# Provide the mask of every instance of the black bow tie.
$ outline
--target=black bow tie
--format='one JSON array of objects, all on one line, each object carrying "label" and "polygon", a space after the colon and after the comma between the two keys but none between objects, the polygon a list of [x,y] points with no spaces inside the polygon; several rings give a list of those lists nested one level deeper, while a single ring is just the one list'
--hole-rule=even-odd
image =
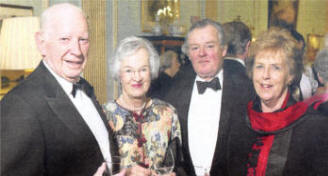
[{"label": "black bow tie", "polygon": [[75,96],[78,89],[82,90],[83,91],[90,97],[92,96],[93,92],[93,87],[90,85],[84,80],[80,79],[80,81],[77,81],[79,82],[73,84],[73,88],[71,93],[75,99]]},{"label": "black bow tie", "polygon": [[217,77],[213,79],[210,82],[196,81],[197,86],[198,90],[199,95],[200,94],[203,94],[208,87],[211,88],[216,91],[217,90],[221,89],[220,83],[218,78]]}]

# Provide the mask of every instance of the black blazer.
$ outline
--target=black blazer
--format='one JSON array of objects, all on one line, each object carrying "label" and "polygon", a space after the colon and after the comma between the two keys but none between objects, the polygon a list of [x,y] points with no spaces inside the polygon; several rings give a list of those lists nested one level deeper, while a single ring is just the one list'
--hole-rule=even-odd
[{"label": "black blazer", "polygon": [[[223,174],[223,166],[225,162],[225,157],[227,137],[229,132],[230,124],[235,122],[234,118],[239,118],[230,114],[234,111],[239,111],[246,108],[246,104],[254,94],[250,80],[245,76],[245,72],[240,72],[232,69],[224,62],[223,66],[224,72],[223,89],[221,107],[221,113],[219,125],[219,129],[217,142],[210,172],[210,175],[217,176]],[[195,173],[189,150],[188,137],[188,114],[190,103],[193,86],[196,74],[193,70],[191,65],[184,67],[178,74],[171,88],[164,99],[173,105],[177,109],[182,131],[182,143],[184,162],[184,168],[188,176],[194,176]]]},{"label": "black blazer", "polygon": [[[35,71],[23,82],[13,89],[4,97],[0,103],[1,113],[1,176],[17,176],[21,175],[28,176],[39,176],[43,175],[52,176],[89,176],[93,175],[104,160],[96,139],[69,98],[56,80],[41,62]],[[112,155],[117,155],[117,147],[113,142],[112,137],[112,132],[108,126],[101,108],[93,95],[92,100],[109,131],[111,150]]]},{"label": "black blazer", "polygon": [[223,62],[225,70],[230,72],[234,72],[234,74],[238,74],[240,76],[244,79],[247,78],[246,69],[246,67],[239,62],[239,61],[231,59],[224,59],[224,64]]}]

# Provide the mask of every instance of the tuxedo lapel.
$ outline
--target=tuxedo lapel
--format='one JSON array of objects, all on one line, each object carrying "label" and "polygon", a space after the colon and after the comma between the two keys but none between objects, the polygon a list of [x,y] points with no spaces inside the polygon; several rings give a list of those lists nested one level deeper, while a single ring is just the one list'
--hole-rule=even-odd
[{"label": "tuxedo lapel", "polygon": [[[45,98],[49,106],[56,115],[58,119],[60,119],[63,123],[67,127],[71,130],[73,134],[79,135],[88,138],[96,140],[93,134],[81,115],[76,108],[62,88],[47,69],[44,74],[49,74],[47,80],[46,86],[48,86],[47,91],[48,89],[47,95]],[[101,106],[97,100],[93,91],[91,97],[91,99],[106,128],[108,130],[108,134],[110,147],[111,156],[119,156],[118,150],[118,146],[114,138],[114,134],[112,130],[109,126],[104,113]],[[113,171],[118,173],[119,169],[119,166],[114,166]],[[89,86],[91,86],[84,78],[80,78],[86,81]],[[100,147],[99,150],[100,152]]]},{"label": "tuxedo lapel", "polygon": [[72,103],[69,99],[63,96],[60,96],[56,97],[46,97],[48,104],[53,111],[62,122],[74,133],[78,135],[85,134],[87,130],[88,131],[89,131],[87,126],[83,120],[81,116]]},{"label": "tuxedo lapel", "polygon": [[193,88],[194,81],[195,79],[195,75],[194,78],[190,79],[189,77],[189,80],[185,82],[182,89],[178,89],[182,91],[177,95],[180,95],[181,99],[182,100],[178,103],[180,104],[179,106],[181,107],[177,107],[178,111],[180,111],[179,115],[180,122],[183,127],[182,127],[184,135],[183,134],[184,139],[182,140],[186,141],[185,144],[186,149],[188,153],[190,153],[189,149],[188,124],[188,116],[191,99]]},{"label": "tuxedo lapel", "polygon": [[245,111],[247,102],[250,100],[253,95],[253,93],[250,80],[247,77],[245,72],[238,72],[234,69],[226,68],[227,65],[224,65],[224,74],[223,89],[221,107],[221,112],[219,126],[218,138],[212,164],[212,166],[216,166],[211,168],[211,175],[220,175],[225,174],[221,172],[225,169],[219,168],[224,165],[226,161],[226,157],[225,155],[228,149],[227,144],[228,138],[232,124],[239,122],[241,117],[234,114],[242,114],[241,112]]},{"label": "tuxedo lapel", "polygon": [[231,110],[231,105],[234,101],[234,99],[232,99],[234,93],[235,94],[237,93],[233,91],[236,90],[233,88],[237,85],[234,85],[234,80],[232,79],[230,74],[226,71],[224,71],[224,79],[222,96],[221,103],[221,109],[219,127],[219,135],[218,135],[220,140],[217,141],[222,142],[222,136],[226,136],[225,135],[224,133],[227,131],[228,127],[227,124],[229,120]]},{"label": "tuxedo lapel", "polygon": [[229,125],[230,115],[230,111],[231,113],[230,107],[231,99],[233,91],[233,81],[232,81],[228,72],[224,70],[223,72],[224,76],[223,83],[223,89],[221,103],[221,108],[219,126],[216,145],[214,154],[212,162],[211,175],[216,175],[218,174],[216,170],[218,169],[217,166],[220,166],[219,162],[221,162],[225,152],[223,146],[225,146],[224,142],[226,142],[225,136],[227,136],[226,134],[229,128],[228,123]]},{"label": "tuxedo lapel", "polygon": [[183,67],[177,75],[170,90],[166,95],[164,99],[165,100],[172,104],[176,109],[178,113],[178,116],[181,127],[182,139],[183,156],[184,156],[183,160],[185,160],[184,164],[185,164],[184,168],[185,168],[187,173],[194,173],[194,170],[191,159],[190,154],[188,142],[188,115],[191,98],[192,94],[194,81],[196,77],[196,73],[193,70],[191,65]]},{"label": "tuxedo lapel", "polygon": [[56,115],[56,117],[62,121],[74,134],[83,135],[90,137],[93,136],[89,128],[78,111],[62,88],[59,84],[55,78],[46,68],[42,62],[41,63],[37,71],[36,75],[41,75],[40,80],[44,82],[42,84],[46,92],[45,99],[49,106]]}]

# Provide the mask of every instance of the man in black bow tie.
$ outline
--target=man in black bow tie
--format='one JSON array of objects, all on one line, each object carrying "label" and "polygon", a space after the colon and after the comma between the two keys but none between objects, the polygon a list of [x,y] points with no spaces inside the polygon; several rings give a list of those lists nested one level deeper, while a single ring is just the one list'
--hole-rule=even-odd
[{"label": "man in black bow tie", "polygon": [[186,37],[182,50],[189,58],[191,62],[191,66],[184,66],[178,74],[172,88],[168,91],[167,96],[163,98],[177,108],[182,131],[183,151],[185,163],[184,168],[188,176],[209,175],[213,176],[224,175],[225,144],[227,140],[227,135],[229,132],[229,124],[235,122],[236,113],[242,112],[247,108],[245,106],[249,99],[250,91],[250,85],[249,80],[240,80],[239,75],[228,69],[223,68],[223,59],[227,50],[225,43],[223,30],[220,24],[208,19],[204,19],[192,25]]},{"label": "man in black bow tie", "polygon": [[[86,19],[80,8],[67,3],[55,5],[44,11],[41,18],[41,29],[36,35],[36,43],[44,59],[30,76],[5,96],[0,103],[1,113],[1,176],[13,175],[38,176],[44,175],[51,176],[90,176],[94,174],[104,161],[118,154],[112,138],[112,132],[106,122],[105,116],[102,111],[101,107],[97,102],[91,86],[87,81],[80,76],[86,64],[89,46],[88,27]],[[78,83],[82,89],[73,89],[73,85]]]}]

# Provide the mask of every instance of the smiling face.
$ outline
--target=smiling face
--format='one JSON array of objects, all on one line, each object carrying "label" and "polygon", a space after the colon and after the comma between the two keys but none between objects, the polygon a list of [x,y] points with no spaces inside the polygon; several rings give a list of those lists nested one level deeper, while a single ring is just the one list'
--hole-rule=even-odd
[{"label": "smiling face", "polygon": [[83,15],[79,12],[73,9],[65,11],[65,17],[61,14],[61,10],[54,14],[51,14],[48,18],[42,31],[37,34],[37,43],[45,61],[52,70],[61,77],[71,82],[75,82],[79,80],[80,75],[84,68],[87,61],[88,49],[89,48],[88,31],[87,23]]},{"label": "smiling face", "polygon": [[202,28],[197,28],[192,31],[189,35],[188,40],[188,54],[191,61],[194,69],[198,76],[199,76],[203,79],[207,80],[211,80],[218,72],[221,68],[224,57],[226,53],[226,47],[221,47],[218,38],[218,33],[215,27],[209,25]]},{"label": "smiling face", "polygon": [[124,96],[131,99],[137,99],[144,98],[150,86],[151,79],[150,68],[149,59],[149,55],[145,48],[141,48],[131,55],[124,57],[120,67],[120,77],[122,88],[122,92],[123,96]]},{"label": "smiling face", "polygon": [[253,74],[252,78],[253,82],[256,92],[260,98],[263,112],[272,112],[281,108],[282,105],[288,91],[288,86],[291,82],[293,77],[289,74],[289,69],[286,57],[282,52],[268,51],[263,51],[258,53],[255,57],[253,68]]}]

